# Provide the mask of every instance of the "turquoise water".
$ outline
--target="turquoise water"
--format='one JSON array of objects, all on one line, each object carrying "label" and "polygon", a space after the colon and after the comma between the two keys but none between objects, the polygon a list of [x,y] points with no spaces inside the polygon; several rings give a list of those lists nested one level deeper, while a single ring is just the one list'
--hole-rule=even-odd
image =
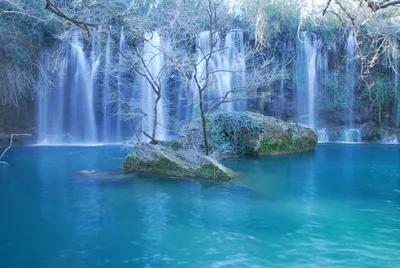
[{"label": "turquoise water", "polygon": [[[314,153],[274,158],[250,158],[225,162],[228,166],[244,175],[233,182],[215,182],[203,180],[188,180],[139,175],[128,176],[111,171],[121,163],[125,152],[115,147],[12,147],[6,158],[10,167],[0,166],[0,267],[27,267],[32,268],[63,267],[230,267],[400,267],[400,147],[396,146],[319,144]],[[85,175],[78,172],[84,169],[93,169],[100,172],[95,175]]]}]

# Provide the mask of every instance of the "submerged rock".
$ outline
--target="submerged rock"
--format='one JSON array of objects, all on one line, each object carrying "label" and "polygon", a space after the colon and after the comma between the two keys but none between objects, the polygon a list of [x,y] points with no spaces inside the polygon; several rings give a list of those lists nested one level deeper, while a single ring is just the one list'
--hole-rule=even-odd
[{"label": "submerged rock", "polygon": [[84,170],[80,171],[80,173],[85,174],[93,174],[98,173],[94,170],[87,169],[89,170]]},{"label": "submerged rock", "polygon": [[170,148],[165,147],[161,145],[157,145],[141,142],[135,144],[130,153],[125,159],[123,165],[123,170],[129,172],[139,172],[150,173],[169,176],[180,177],[195,177],[222,180],[229,180],[236,176],[234,172],[225,167],[217,161],[210,157],[191,152],[191,155],[184,155]]}]

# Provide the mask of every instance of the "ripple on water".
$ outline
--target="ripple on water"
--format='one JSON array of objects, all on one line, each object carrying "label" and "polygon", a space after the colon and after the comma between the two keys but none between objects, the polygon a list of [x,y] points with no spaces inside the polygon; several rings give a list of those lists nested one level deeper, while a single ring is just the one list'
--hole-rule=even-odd
[{"label": "ripple on water", "polygon": [[[299,267],[366,267],[371,264],[377,267],[396,267],[400,262],[400,210],[398,165],[400,158],[400,151],[377,146],[326,145],[317,147],[316,153],[273,158],[252,158],[225,162],[228,166],[245,175],[237,181],[223,182],[194,181],[141,175],[125,176],[107,173],[119,165],[124,155],[119,148],[105,147],[41,147],[17,148],[8,155],[9,167],[0,170],[0,215],[8,215],[0,220],[0,267],[28,267],[37,268],[64,267]],[[91,177],[76,174],[85,169],[92,169],[100,172]]]}]

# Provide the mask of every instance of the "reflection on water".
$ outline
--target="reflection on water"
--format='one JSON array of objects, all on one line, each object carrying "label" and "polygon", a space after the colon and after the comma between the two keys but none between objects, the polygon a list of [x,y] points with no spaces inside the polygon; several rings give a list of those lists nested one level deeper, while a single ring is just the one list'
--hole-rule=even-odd
[{"label": "reflection on water", "polygon": [[[126,175],[117,170],[125,154],[115,147],[15,147],[7,157],[10,167],[0,170],[0,212],[2,216],[0,223],[0,267],[250,267],[396,267],[400,262],[400,147],[395,146],[323,144],[318,146],[315,152],[283,157],[253,158],[230,160],[225,164],[244,175],[231,182],[166,178],[147,175]],[[97,170],[96,174],[83,174],[78,171],[88,169]]]}]

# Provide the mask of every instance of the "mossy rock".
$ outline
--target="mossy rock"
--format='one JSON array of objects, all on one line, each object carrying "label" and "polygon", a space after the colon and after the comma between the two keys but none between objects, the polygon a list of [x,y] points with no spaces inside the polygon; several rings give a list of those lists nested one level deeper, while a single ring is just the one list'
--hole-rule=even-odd
[{"label": "mossy rock", "polygon": [[212,128],[210,140],[214,142],[213,146],[218,150],[218,143],[230,144],[224,148],[230,147],[235,155],[282,155],[310,151],[314,150],[318,140],[317,135],[310,129],[294,123],[286,122],[276,118],[250,112],[223,112],[217,114],[211,118],[209,124]]},{"label": "mossy rock", "polygon": [[199,168],[197,168],[196,172],[198,177],[221,180],[229,180],[236,176],[234,172],[227,168],[217,161],[207,156],[202,156],[201,159],[201,164]]},{"label": "mossy rock", "polygon": [[160,145],[156,145],[140,142],[133,147],[131,152],[125,159],[123,165],[123,170],[126,172],[138,172],[177,177],[203,178],[221,180],[231,180],[236,174],[215,160],[207,156],[193,154],[189,156],[185,156],[173,150]]}]

